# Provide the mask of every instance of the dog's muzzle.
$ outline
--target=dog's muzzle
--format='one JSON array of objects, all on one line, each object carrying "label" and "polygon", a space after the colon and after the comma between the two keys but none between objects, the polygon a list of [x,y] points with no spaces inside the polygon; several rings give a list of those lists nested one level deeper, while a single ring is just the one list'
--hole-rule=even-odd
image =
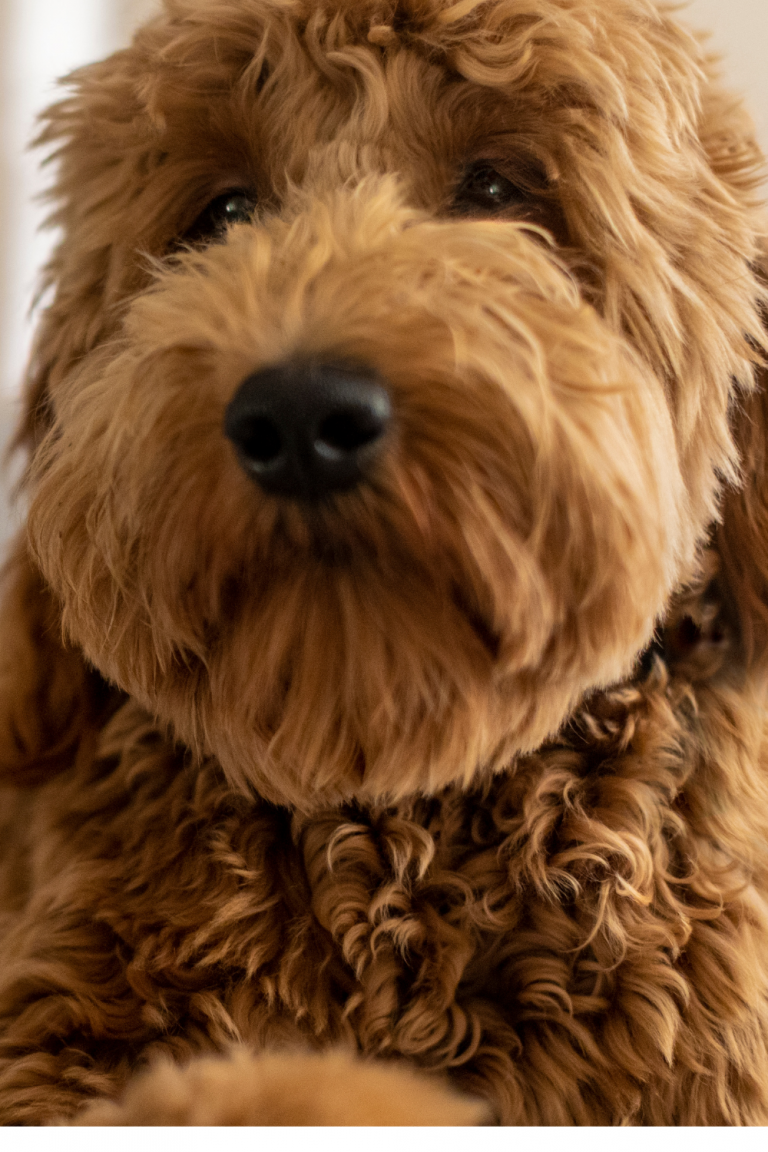
[{"label": "dog's muzzle", "polygon": [[224,432],[233,443],[241,466],[268,493],[308,501],[320,499],[353,487],[367,477],[381,450],[393,417],[389,392],[370,370],[357,366],[303,362],[291,362],[262,369],[244,380],[226,409]]}]

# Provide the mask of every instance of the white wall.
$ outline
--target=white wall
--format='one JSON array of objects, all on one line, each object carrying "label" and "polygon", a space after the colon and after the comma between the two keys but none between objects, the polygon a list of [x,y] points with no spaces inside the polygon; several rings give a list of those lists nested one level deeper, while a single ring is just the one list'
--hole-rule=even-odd
[{"label": "white wall", "polygon": [[756,121],[764,149],[768,150],[768,0],[692,0],[682,18],[698,28],[713,30],[712,45],[725,53],[725,74],[731,87],[746,97]]},{"label": "white wall", "polygon": [[125,0],[0,0],[5,10],[0,73],[0,95],[3,178],[3,211],[0,227],[2,238],[2,340],[0,344],[0,392],[15,394],[26,354],[30,332],[28,316],[36,274],[50,247],[51,237],[38,231],[45,210],[34,200],[43,183],[37,157],[25,149],[34,131],[35,116],[56,97],[55,80],[85,62],[106,55],[120,45],[125,35]]}]

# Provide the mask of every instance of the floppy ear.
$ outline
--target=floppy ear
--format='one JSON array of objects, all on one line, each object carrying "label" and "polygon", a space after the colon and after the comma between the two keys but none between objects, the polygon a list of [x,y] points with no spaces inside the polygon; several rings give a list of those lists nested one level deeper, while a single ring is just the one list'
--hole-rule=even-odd
[{"label": "floppy ear", "polygon": [[[740,484],[727,484],[721,498],[719,522],[713,527],[711,538],[711,562],[704,565],[717,573],[711,590],[721,605],[722,619],[736,643],[735,654],[740,665],[756,670],[768,666],[768,359],[768,333],[762,341],[752,340],[755,366],[754,387],[750,392],[740,388],[732,398],[729,423],[739,459]],[[747,225],[753,236],[753,254],[750,261],[750,279],[757,279],[764,330],[768,327],[768,255],[765,247],[768,225],[764,212],[766,160],[756,139],[753,121],[741,103],[719,85],[719,61],[711,56],[703,61],[710,80],[702,92],[700,139],[712,170],[720,180],[734,233]]]},{"label": "floppy ear", "polygon": [[[109,691],[100,676],[88,667],[78,651],[63,647],[60,611],[31,559],[22,533],[0,575],[0,780],[32,787],[71,763],[86,733],[96,734],[94,724]],[[50,387],[51,377],[62,372],[86,346],[84,327],[94,327],[94,306],[72,310],[79,322],[66,327],[63,309],[50,308],[42,320],[26,386],[25,410],[13,447],[32,454],[51,425]]]},{"label": "floppy ear", "polygon": [[[59,225],[63,234],[43,275],[41,290],[52,291],[52,298],[41,317],[26,383],[24,412],[14,447],[32,455],[52,425],[57,386],[81,358],[115,331],[120,319],[116,304],[145,272],[135,260],[131,263],[115,238],[114,220],[124,218],[131,192],[141,182],[126,173],[147,160],[138,144],[131,148],[130,140],[138,114],[132,78],[133,56],[125,51],[109,61],[86,67],[70,79],[71,94],[47,111],[37,143],[55,151],[56,177],[50,196],[54,209],[50,222]],[[71,763],[83,741],[93,737],[108,708],[118,696],[88,664],[77,650],[63,645],[60,610],[31,558],[22,535],[0,578],[0,777],[31,785]]]},{"label": "floppy ear", "polygon": [[[111,690],[77,650],[63,646],[61,613],[30,556],[22,533],[0,577],[0,778],[31,787],[70,764],[86,737],[93,737]],[[107,324],[102,296],[91,287],[105,282],[110,252],[106,246],[85,245],[80,261],[68,262],[66,252],[69,241],[68,207],[61,174],[55,196],[64,202],[54,220],[65,226],[65,239],[59,245],[45,274],[43,287],[56,287],[56,296],[41,318],[26,384],[24,414],[13,446],[32,455],[51,426],[53,414],[50,393],[75,361],[99,341]],[[71,102],[50,111],[48,130],[42,141],[54,142],[56,119],[63,120]]]},{"label": "floppy ear", "polygon": [[[76,649],[63,646],[60,609],[30,556],[23,532],[0,576],[0,779],[31,787],[71,764],[80,747],[93,740],[115,694]],[[62,274],[61,244],[48,270],[48,283],[57,285],[56,297],[41,319],[26,385],[24,414],[15,439],[14,449],[33,454],[52,424],[51,390],[76,360],[99,340],[105,325],[104,306],[97,293],[89,292],[88,272],[98,284],[96,262],[106,262],[105,252],[88,257],[86,271],[66,278]]]},{"label": "floppy ear", "polygon": [[742,658],[750,668],[758,669],[768,665],[768,368],[758,375],[756,391],[741,399],[733,417],[734,438],[740,451],[742,487],[727,489],[722,504],[722,518],[715,532],[714,545],[720,557],[720,583],[729,614],[738,627]]}]

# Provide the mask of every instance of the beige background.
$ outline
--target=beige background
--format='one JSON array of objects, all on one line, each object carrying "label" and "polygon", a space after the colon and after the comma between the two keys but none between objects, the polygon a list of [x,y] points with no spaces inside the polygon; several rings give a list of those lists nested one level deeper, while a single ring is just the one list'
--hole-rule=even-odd
[{"label": "beige background", "polygon": [[[51,99],[53,77],[96,55],[104,55],[127,39],[134,23],[154,7],[160,0],[0,0],[0,452],[15,418],[16,398],[31,327],[25,316],[32,298],[36,269],[45,258],[47,239],[35,234],[42,213],[29,205],[41,182],[32,158],[23,156],[23,141],[30,137],[34,111]],[[713,29],[713,45],[725,53],[725,73],[732,88],[745,96],[753,112],[764,147],[768,150],[768,0],[692,0],[680,17],[695,27]],[[2,493],[8,489],[9,479],[0,480],[0,550],[13,525]]]}]

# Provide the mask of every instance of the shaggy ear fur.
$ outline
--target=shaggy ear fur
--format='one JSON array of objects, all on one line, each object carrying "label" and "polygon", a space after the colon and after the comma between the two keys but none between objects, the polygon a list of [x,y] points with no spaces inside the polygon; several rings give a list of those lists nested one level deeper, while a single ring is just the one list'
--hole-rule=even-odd
[{"label": "shaggy ear fur", "polygon": [[62,768],[70,766],[78,751],[88,754],[114,695],[98,673],[88,667],[80,653],[61,644],[61,612],[29,559],[24,542],[19,542],[2,575],[0,611],[2,646],[0,653],[0,779],[22,785],[35,785]]},{"label": "shaggy ear fur", "polygon": [[[768,663],[768,369],[757,369],[755,390],[746,395],[738,395],[732,411],[731,426],[741,463],[741,487],[728,486],[724,492],[721,507],[721,519],[715,530],[713,544],[720,557],[718,582],[727,614],[737,627],[742,659],[747,667],[760,668]],[[706,90],[702,114],[701,137],[712,167],[731,193],[736,204],[750,208],[764,198],[765,162],[755,138],[751,118],[714,82]],[[763,282],[768,281],[768,261],[762,256]]]},{"label": "shaggy ear fur", "polygon": [[[31,786],[68,765],[86,736],[92,738],[116,694],[75,649],[62,646],[61,610],[37,570],[21,538],[0,577],[0,779]],[[24,412],[14,443],[16,449],[33,455],[49,428],[53,417],[51,393],[76,361],[108,336],[118,321],[111,284],[116,275],[111,242],[88,226],[92,196],[96,194],[92,172],[82,157],[75,173],[71,160],[57,155],[59,170],[57,181],[58,199],[77,206],[63,212],[60,202],[49,223],[63,226],[65,234],[43,275],[41,291],[55,289],[54,298],[41,317],[26,383]],[[37,144],[59,150],[80,123],[84,112],[76,100],[65,100],[50,111]],[[78,245],[79,257],[69,272],[66,257],[71,244]],[[99,139],[93,141],[92,163],[98,167]],[[87,186],[90,195],[74,196],[73,189],[79,180],[81,194]]]},{"label": "shaggy ear fur", "polygon": [[[70,764],[78,749],[90,744],[115,694],[75,649],[62,646],[61,611],[32,561],[22,537],[17,544],[0,578],[0,779],[31,786]],[[52,415],[51,392],[76,360],[105,338],[116,324],[110,291],[111,246],[92,231],[86,238],[57,209],[50,223],[64,225],[66,235],[44,273],[41,290],[55,288],[55,297],[41,319],[25,388],[25,407],[14,448],[33,454],[51,425]],[[75,117],[71,102],[65,101],[52,111],[37,144],[59,148]],[[65,256],[69,243],[79,243],[81,255],[72,274],[65,273]],[[90,202],[87,197],[80,197],[78,218],[88,218]],[[57,183],[61,185],[74,174],[64,166]],[[87,171],[80,171],[81,190],[87,183]]]}]

